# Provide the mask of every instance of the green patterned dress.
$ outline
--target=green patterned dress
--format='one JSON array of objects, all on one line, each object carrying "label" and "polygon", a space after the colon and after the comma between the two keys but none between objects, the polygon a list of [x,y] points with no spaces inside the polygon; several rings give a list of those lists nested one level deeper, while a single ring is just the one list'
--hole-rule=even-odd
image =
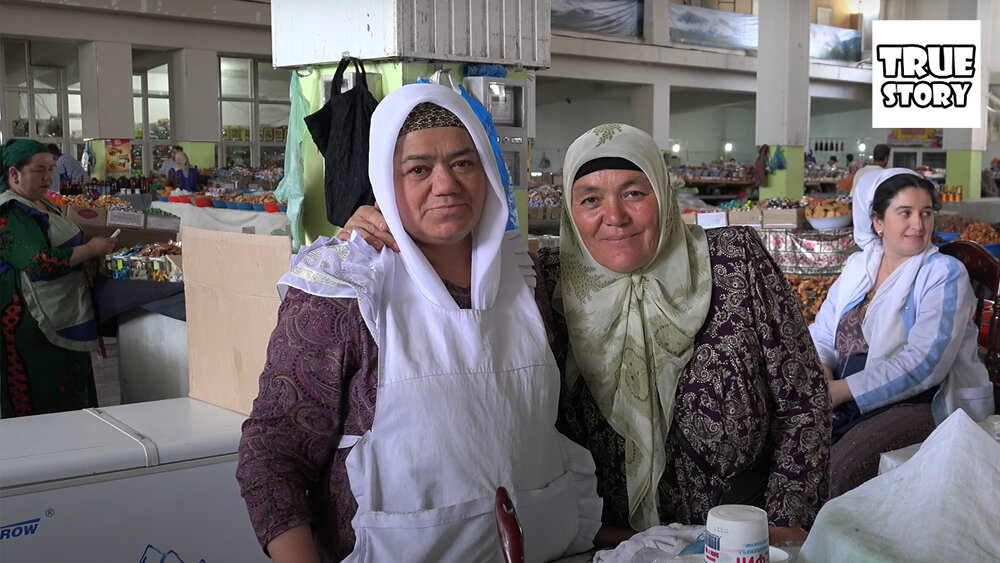
[{"label": "green patterned dress", "polygon": [[0,194],[0,368],[0,412],[3,418],[81,409],[97,405],[90,351],[96,348],[96,326],[89,292],[81,268],[69,266],[74,247],[83,243],[83,236],[78,227],[62,216],[57,208],[46,203],[47,212],[37,208],[28,201],[8,191]]}]

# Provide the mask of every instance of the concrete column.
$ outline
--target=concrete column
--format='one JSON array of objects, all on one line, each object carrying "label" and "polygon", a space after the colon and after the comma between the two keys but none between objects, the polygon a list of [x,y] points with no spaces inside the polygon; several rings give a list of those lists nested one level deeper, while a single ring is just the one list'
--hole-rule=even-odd
[{"label": "concrete column", "polygon": [[[995,0],[978,0],[973,3],[949,2],[949,18],[957,20],[978,20],[981,25],[981,88],[979,93],[981,110],[979,128],[949,128],[944,130],[944,147],[947,151],[946,160],[946,185],[963,187],[963,199],[977,199],[981,197],[981,173],[984,166],[982,153],[988,148],[988,124],[987,97],[989,90],[992,47],[993,17],[1000,17],[999,8],[994,5]],[[970,100],[975,100],[976,93],[970,93]]]},{"label": "concrete column", "polygon": [[132,44],[101,41],[93,41],[80,44],[78,50],[80,69],[82,115],[83,134],[85,138],[133,139],[134,131],[132,88]]},{"label": "concrete column", "polygon": [[643,6],[642,35],[646,44],[666,46],[670,45],[669,24],[669,0],[645,0]]},{"label": "concrete column", "polygon": [[170,62],[170,101],[172,138],[182,141],[202,141],[219,142],[221,137],[219,94],[219,64],[217,51],[198,49],[180,49],[172,52]]},{"label": "concrete column", "polygon": [[661,149],[669,149],[670,145],[669,127],[670,109],[670,86],[666,84],[651,84],[638,86],[634,89],[631,98],[632,122],[634,126],[647,132],[654,138]]},{"label": "concrete column", "polygon": [[809,3],[798,0],[770,0],[760,3],[759,25],[756,115],[756,145],[769,144],[773,153],[775,144],[786,148],[787,171],[768,176],[767,185],[760,188],[760,200],[775,197],[800,198],[804,192],[804,148],[808,139],[809,107]]}]

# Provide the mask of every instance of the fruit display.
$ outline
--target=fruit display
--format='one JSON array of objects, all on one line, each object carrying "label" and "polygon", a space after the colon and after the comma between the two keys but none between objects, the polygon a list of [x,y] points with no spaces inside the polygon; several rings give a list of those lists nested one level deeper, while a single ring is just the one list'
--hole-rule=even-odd
[{"label": "fruit display", "polygon": [[970,225],[978,222],[977,220],[956,215],[951,215],[947,216],[940,216],[936,219],[935,230],[944,233],[961,233]]},{"label": "fruit display", "polygon": [[177,218],[177,215],[171,213],[158,208],[151,207],[144,210],[143,209],[143,213],[147,215],[155,215],[167,217]]},{"label": "fruit display", "polygon": [[717,206],[719,210],[738,211],[747,211],[755,209],[757,207],[757,203],[752,200],[743,201],[738,199],[734,199],[723,203]]},{"label": "fruit display", "polygon": [[774,197],[763,202],[763,207],[766,209],[794,209],[806,207],[809,201],[795,200],[787,198],[780,198]]},{"label": "fruit display", "polygon": [[814,205],[811,205],[805,208],[805,213],[806,217],[811,219],[820,218],[838,217],[852,214],[852,209],[849,204],[837,199],[827,199]]},{"label": "fruit display", "polygon": [[1000,243],[1000,234],[992,227],[988,224],[979,222],[975,222],[967,226],[956,240],[965,240],[978,243],[982,245]]},{"label": "fruit display", "polygon": [[562,190],[559,186],[545,185],[542,185],[528,188],[528,214],[529,220],[558,220],[563,198]]},{"label": "fruit display", "polygon": [[171,240],[166,243],[157,243],[146,245],[142,248],[136,248],[132,255],[143,257],[160,257],[168,255],[182,255],[182,243]]},{"label": "fruit display", "polygon": [[175,261],[171,260],[167,256],[177,256],[182,254],[181,243],[172,241],[166,243],[142,244],[127,248],[105,256],[101,273],[117,280],[149,280],[159,282],[183,282],[183,273]]},{"label": "fruit display", "polygon": [[813,322],[830,288],[839,276],[814,275],[808,276],[785,274],[790,284],[793,292],[798,300],[807,324]]},{"label": "fruit display", "polygon": [[242,203],[276,204],[279,203],[273,192],[253,192],[255,193],[241,194],[228,194],[220,196],[217,199]]}]

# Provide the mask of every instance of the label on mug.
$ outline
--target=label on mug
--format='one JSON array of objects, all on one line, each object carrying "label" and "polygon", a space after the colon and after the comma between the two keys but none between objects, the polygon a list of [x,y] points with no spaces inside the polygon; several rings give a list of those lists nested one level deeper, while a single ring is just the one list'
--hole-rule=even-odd
[{"label": "label on mug", "polygon": [[758,542],[741,544],[734,546],[722,546],[721,537],[709,532],[705,537],[704,562],[709,563],[769,563],[769,544],[767,540]]},{"label": "label on mug", "polygon": [[741,505],[722,505],[713,508],[709,511],[706,524],[704,559],[705,563],[769,563],[769,544],[766,512],[756,507]]}]

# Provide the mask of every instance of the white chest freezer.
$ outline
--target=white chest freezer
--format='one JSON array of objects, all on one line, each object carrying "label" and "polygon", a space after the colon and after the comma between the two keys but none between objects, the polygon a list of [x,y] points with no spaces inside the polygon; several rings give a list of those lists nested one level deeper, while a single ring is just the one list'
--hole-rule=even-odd
[{"label": "white chest freezer", "polygon": [[141,561],[149,563],[208,563],[269,561],[257,543],[235,477],[240,429],[245,416],[195,399],[183,398],[0,420],[0,561],[11,563],[42,561]]}]

